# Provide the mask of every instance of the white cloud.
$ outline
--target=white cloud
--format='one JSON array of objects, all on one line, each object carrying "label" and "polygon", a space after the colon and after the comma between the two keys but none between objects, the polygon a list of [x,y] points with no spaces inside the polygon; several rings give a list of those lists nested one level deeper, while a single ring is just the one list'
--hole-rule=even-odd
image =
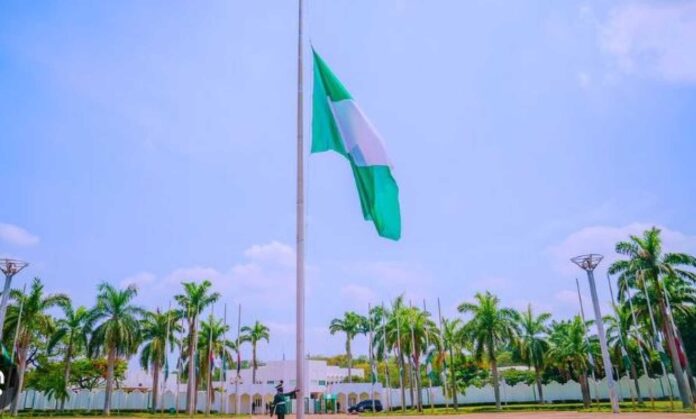
[{"label": "white cloud", "polygon": [[260,262],[268,262],[285,266],[295,266],[295,252],[293,248],[288,245],[275,241],[270,242],[270,243],[262,245],[254,245],[244,251],[244,256],[253,261]]},{"label": "white cloud", "polygon": [[[295,299],[285,297],[294,295],[295,274],[294,263],[295,251],[288,245],[275,241],[264,244],[257,244],[249,247],[243,253],[243,259],[226,270],[208,266],[195,266],[181,267],[162,275],[145,272],[138,273],[124,279],[120,283],[124,286],[134,283],[138,285],[140,298],[147,304],[165,304],[164,298],[170,298],[181,290],[181,282],[209,280],[213,285],[214,290],[221,293],[227,301],[231,298],[249,308],[288,313]],[[308,276],[316,274],[317,270],[308,266]]]},{"label": "white cloud", "polygon": [[141,272],[126,278],[121,281],[120,284],[121,287],[126,287],[133,284],[139,289],[140,289],[156,281],[156,275],[148,272]]},{"label": "white cloud", "polygon": [[12,224],[0,223],[0,239],[8,244],[15,246],[21,246],[23,247],[35,245],[39,243],[39,238],[26,230],[18,226]]},{"label": "white cloud", "polygon": [[355,284],[349,284],[342,287],[340,291],[342,296],[350,303],[354,306],[357,306],[364,310],[366,309],[368,303],[374,303],[376,300],[376,295],[370,288],[363,286]]},{"label": "white cloud", "polygon": [[[563,274],[576,274],[580,270],[570,262],[570,258],[578,255],[590,253],[598,253],[606,257],[601,263],[602,271],[618,258],[614,249],[617,242],[627,240],[630,235],[640,235],[646,230],[654,226],[654,224],[636,222],[622,227],[604,226],[593,226],[584,228],[571,234],[561,242],[548,248],[547,251],[551,258],[554,269]],[[656,226],[662,230],[663,247],[664,251],[675,251],[691,253],[696,253],[696,236],[692,236],[658,225]]]},{"label": "white cloud", "polygon": [[657,77],[670,82],[689,83],[696,83],[696,1],[681,1],[679,2],[658,2],[650,4],[635,4],[618,7],[611,12],[607,22],[600,25],[600,45],[603,50],[613,56],[619,69],[622,73]]},{"label": "white cloud", "polygon": [[368,281],[373,290],[378,291],[383,294],[388,298],[392,298],[399,294],[404,293],[406,300],[419,301],[429,296],[431,291],[427,285],[431,284],[433,279],[431,274],[418,264],[400,261],[376,261],[374,262],[362,262],[354,263],[346,267],[348,274],[362,277],[364,280]]}]

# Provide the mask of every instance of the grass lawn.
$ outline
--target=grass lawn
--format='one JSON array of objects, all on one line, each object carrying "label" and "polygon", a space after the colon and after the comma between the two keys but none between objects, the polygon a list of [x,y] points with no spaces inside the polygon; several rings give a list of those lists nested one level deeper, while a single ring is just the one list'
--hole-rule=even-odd
[{"label": "grass lawn", "polygon": [[[540,405],[531,403],[509,404],[503,406],[502,413],[527,412],[581,412],[586,413],[599,412],[610,413],[610,404],[607,402],[598,404],[594,403],[592,408],[583,410],[582,403],[559,403]],[[676,401],[672,404],[668,401],[656,401],[654,407],[649,401],[640,406],[634,405],[629,401],[620,404],[622,413],[634,412],[639,413],[659,412],[664,413],[690,413],[696,416],[696,412],[692,410],[688,411],[681,409],[681,403]],[[422,414],[426,416],[453,415],[462,415],[484,413],[491,413],[493,418],[495,412],[500,413],[491,403],[486,405],[462,406],[456,412],[453,408],[437,407],[435,409],[425,408]],[[96,417],[101,416],[101,410],[93,410],[89,412],[81,411],[56,412],[52,411],[22,411],[19,416],[24,417],[42,418],[55,417]],[[157,413],[125,411],[121,412],[114,410],[111,416],[123,418],[188,418],[187,414],[163,414]],[[364,413],[359,416],[387,417],[402,416],[421,416],[417,411],[408,409],[404,412],[399,410],[390,412],[372,413]],[[217,414],[213,413],[210,415],[198,414],[194,416],[199,418],[210,417],[232,417],[254,419],[268,418],[268,415],[245,415]],[[340,414],[336,415],[321,415],[322,418],[333,417],[339,418],[347,415]]]},{"label": "grass lawn", "polygon": [[[598,405],[594,402],[592,407],[588,409],[584,409],[582,403],[558,403],[541,405],[532,403],[514,404],[503,405],[503,412],[564,411],[601,412],[611,412],[611,407],[609,402],[603,402]],[[638,404],[634,405],[629,401],[620,403],[620,408],[622,412],[664,412],[687,413],[696,413],[692,410],[685,410],[681,408],[681,402],[675,401],[673,404],[668,401],[655,401],[654,406],[648,401],[639,406]],[[473,406],[469,405],[460,407],[457,412],[453,408],[437,407],[433,410],[425,406],[423,414],[428,415],[448,415],[472,413],[497,412],[495,405],[490,404]],[[403,412],[399,410],[388,412],[374,413],[364,413],[365,416],[405,416],[420,415],[416,410],[407,410]]]}]

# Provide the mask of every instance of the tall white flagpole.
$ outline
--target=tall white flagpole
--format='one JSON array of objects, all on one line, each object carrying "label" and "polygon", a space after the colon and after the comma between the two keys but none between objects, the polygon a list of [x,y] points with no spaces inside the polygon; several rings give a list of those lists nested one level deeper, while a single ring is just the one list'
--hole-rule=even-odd
[{"label": "tall white flagpole", "polygon": [[[164,346],[165,366],[168,364],[168,359],[167,361],[168,354],[166,349],[170,334],[170,323],[171,303],[171,299],[168,304],[166,330]],[[160,398],[162,402],[160,405],[161,409],[161,414],[164,415],[164,396],[166,389],[166,379],[167,378],[163,377],[161,389],[161,393]],[[157,404],[156,399],[152,410],[156,412]]]},{"label": "tall white flagpole", "polygon": [[236,360],[237,368],[235,372],[235,415],[239,415],[240,406],[239,391],[239,386],[241,366],[240,345],[241,314],[241,302],[238,309],[238,322],[236,342],[236,346],[237,358]]},{"label": "tall white flagpole", "polygon": [[[621,320],[619,312],[614,298],[612,282],[610,277],[607,272],[607,279],[610,295],[611,300],[614,311],[613,317],[616,317],[618,328],[619,326],[618,334],[621,347],[621,357],[628,357],[630,362],[632,362],[628,354],[627,348],[625,343],[623,339],[621,328]],[[634,390],[633,389],[630,382],[631,378],[630,369],[630,365],[624,365],[625,371],[629,381],[628,385],[633,405],[635,406]],[[620,372],[617,365],[618,388],[621,389],[621,385],[620,378],[621,380]],[[642,399],[639,399],[639,403],[642,403]]]},{"label": "tall white flagpole", "polygon": [[[648,369],[646,365],[645,354],[643,350],[642,342],[637,339],[638,347],[642,365],[644,373],[649,380],[648,387],[649,395],[651,400],[651,404],[654,409],[655,406],[654,399],[652,389],[652,378],[650,377]],[[633,321],[633,326],[637,328],[639,327],[632,301],[633,297],[631,294],[629,286],[626,286],[626,292],[631,314]],[[660,385],[662,386],[662,382],[663,381],[659,380]],[[664,364],[663,367],[664,370]]]},{"label": "tall white flagpole", "polygon": [[212,400],[211,395],[212,386],[211,382],[213,365],[212,358],[213,358],[212,343],[212,337],[214,321],[213,315],[214,309],[214,303],[211,308],[209,319],[209,339],[207,355],[208,359],[207,360],[208,366],[206,378],[206,402],[205,415],[209,417],[210,413]]},{"label": "tall white flagpole", "polygon": [[386,330],[386,311],[384,307],[384,303],[382,301],[382,314],[381,319],[382,323],[383,351],[383,356],[385,367],[385,387],[387,391],[386,396],[387,407],[386,410],[390,412],[392,405],[392,400],[390,379],[389,372],[388,358]]},{"label": "tall white flagpole", "polygon": [[227,342],[226,338],[227,326],[227,307],[225,302],[224,307],[223,333],[222,354],[223,358],[222,362],[222,366],[220,374],[220,382],[222,382],[222,395],[220,403],[220,413],[226,413],[227,402],[226,398],[227,384],[227,362],[224,357],[228,354],[225,348]]},{"label": "tall white flagpole", "polygon": [[372,399],[372,411],[374,414],[375,410],[374,387],[377,378],[376,373],[376,369],[374,364],[373,349],[373,335],[372,308],[370,303],[368,303],[368,312],[369,334],[369,358],[371,377],[371,394],[370,398]]},{"label": "tall white flagpole", "polygon": [[443,335],[442,331],[443,323],[443,318],[441,312],[440,300],[438,296],[437,300],[438,314],[438,326],[439,336],[441,343],[442,347],[443,365],[443,369],[444,379],[442,382],[443,397],[444,397],[446,409],[449,410],[449,403],[447,395],[448,378],[447,369],[447,361],[446,346]]},{"label": "tall white flagpole", "polygon": [[303,177],[304,171],[303,116],[303,0],[298,0],[298,33],[297,56],[297,165],[297,194],[296,229],[297,233],[296,240],[296,372],[297,393],[296,395],[297,405],[296,419],[304,419],[305,377],[304,365],[305,347],[305,281],[304,250],[305,240],[304,231],[305,227],[304,214],[304,181]]},{"label": "tall white flagpole", "polygon": [[[434,411],[434,403],[432,389],[432,381],[431,374],[427,372],[428,378],[428,400],[431,406],[431,410]],[[426,342],[426,352],[428,349],[430,344],[428,335],[427,330],[427,326],[424,326],[424,330]],[[423,306],[424,316],[426,316],[427,311],[425,298],[423,301]],[[426,371],[428,370],[427,357],[424,350],[424,354],[426,366]],[[430,368],[433,372],[432,357],[431,359]]]},{"label": "tall white flagpole", "polygon": [[397,311],[397,307],[393,307],[393,311],[395,315],[397,327],[397,344],[399,356],[399,361],[400,369],[399,376],[401,395],[400,401],[402,413],[406,411],[405,402],[404,375],[405,364],[404,366],[403,354],[401,346],[400,323],[399,314]]},{"label": "tall white flagpole", "polygon": [[[642,283],[649,314],[651,326],[653,331],[653,336],[655,349],[659,352],[664,352],[664,350],[661,337],[656,327],[656,324],[653,312],[646,282],[642,274],[639,271],[640,279]],[[662,379],[666,379],[670,392],[670,406],[673,410],[673,405],[674,393],[671,381],[666,370],[665,363],[662,358],[662,356],[659,356],[663,373],[662,375]]]}]

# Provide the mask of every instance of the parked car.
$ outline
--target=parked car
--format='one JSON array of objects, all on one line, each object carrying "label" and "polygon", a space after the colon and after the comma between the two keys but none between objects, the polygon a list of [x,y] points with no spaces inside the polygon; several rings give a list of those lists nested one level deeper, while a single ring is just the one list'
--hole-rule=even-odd
[{"label": "parked car", "polygon": [[373,402],[374,404],[374,411],[381,412],[383,408],[380,400],[364,400],[353,406],[348,409],[348,413],[358,413],[366,411],[373,411]]}]

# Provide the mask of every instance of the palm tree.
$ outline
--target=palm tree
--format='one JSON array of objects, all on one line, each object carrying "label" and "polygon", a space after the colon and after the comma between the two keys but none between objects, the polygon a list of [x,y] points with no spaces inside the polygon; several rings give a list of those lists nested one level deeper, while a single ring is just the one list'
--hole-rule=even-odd
[{"label": "palm tree", "polygon": [[586,336],[586,325],[583,321],[580,316],[575,316],[572,320],[556,322],[552,322],[550,330],[549,340],[550,346],[546,354],[547,363],[554,364],[559,370],[564,371],[569,374],[574,374],[580,383],[583,397],[583,401],[585,408],[589,408],[591,402],[590,398],[589,385],[587,377],[587,372],[590,365],[589,362],[588,354],[596,352],[590,343]]},{"label": "palm tree", "polygon": [[458,311],[464,313],[471,313],[473,317],[464,327],[464,336],[471,341],[474,346],[474,356],[477,361],[481,361],[485,356],[490,363],[497,409],[501,409],[500,393],[496,351],[503,346],[513,341],[517,333],[517,312],[512,309],[499,307],[500,299],[487,291],[483,294],[477,293],[474,297],[477,303],[463,303],[458,306]]},{"label": "palm tree", "polygon": [[264,340],[269,343],[270,336],[270,332],[269,328],[257,320],[252,326],[245,326],[241,328],[242,335],[240,338],[240,342],[250,342],[252,346],[252,379],[253,383],[256,383],[256,372],[258,367],[257,362],[257,343]]},{"label": "palm tree", "polygon": [[137,294],[136,286],[132,285],[120,290],[107,283],[103,283],[98,286],[97,303],[95,307],[90,313],[86,326],[86,330],[93,330],[88,346],[88,352],[92,357],[106,356],[107,360],[106,387],[103,414],[109,416],[110,412],[114,378],[114,368],[118,359],[122,357],[128,357],[136,353],[141,339],[141,330],[139,322],[145,313],[143,309],[132,304],[133,300]]},{"label": "palm tree", "polygon": [[410,333],[407,346],[414,372],[414,380],[416,385],[417,403],[418,411],[422,411],[422,404],[421,361],[422,357],[429,349],[427,344],[438,344],[439,336],[436,325],[430,318],[429,313],[414,307],[408,307],[403,310],[404,317],[404,321],[408,328]]},{"label": "palm tree", "polygon": [[184,292],[174,297],[180,307],[180,316],[187,318],[188,330],[188,351],[187,356],[188,360],[187,389],[187,414],[193,415],[195,408],[196,383],[195,376],[196,376],[194,359],[195,359],[197,347],[197,326],[198,318],[203,309],[217,301],[220,297],[220,294],[216,292],[211,293],[209,289],[213,286],[207,279],[200,283],[190,282],[183,282]]},{"label": "palm tree", "polygon": [[540,403],[544,404],[541,375],[544,365],[544,359],[545,353],[548,349],[547,334],[547,328],[546,324],[551,318],[551,314],[545,312],[538,315],[534,314],[530,303],[526,310],[519,314],[518,323],[520,334],[517,344],[521,359],[526,362],[531,368],[533,365],[535,372],[535,377]]},{"label": "palm tree", "polygon": [[[177,342],[175,333],[180,333],[182,329],[178,319],[179,312],[174,310],[162,312],[158,309],[154,312],[146,312],[142,321],[142,341],[144,345],[140,355],[140,365],[147,372],[151,371],[153,376],[152,395],[152,410],[156,411],[158,407],[159,393],[159,377],[161,369],[165,366],[167,353],[172,351]],[[169,351],[166,349],[169,345]]]},{"label": "palm tree", "polygon": [[458,386],[456,380],[454,364],[454,354],[461,352],[461,345],[463,325],[461,319],[442,319],[442,335],[443,345],[449,356],[449,369],[454,409],[458,411],[458,400],[457,396],[458,392]]},{"label": "palm tree", "polygon": [[410,404],[414,405],[413,370],[409,361],[407,370],[406,363],[410,355],[409,349],[411,345],[411,331],[407,319],[407,312],[408,308],[404,302],[404,296],[400,295],[394,299],[391,305],[391,310],[388,314],[388,318],[386,326],[387,340],[389,346],[396,351],[399,366],[402,408],[405,411],[405,388],[408,378],[408,382],[410,397]]},{"label": "palm tree", "polygon": [[629,240],[616,243],[616,252],[627,258],[614,262],[609,269],[609,274],[618,274],[619,289],[630,287],[638,289],[642,288],[655,297],[651,301],[657,303],[660,315],[660,327],[665,334],[675,376],[684,408],[693,409],[693,396],[685,379],[676,344],[676,338],[673,327],[673,320],[667,306],[663,283],[666,278],[675,278],[690,282],[696,282],[696,273],[681,268],[684,267],[696,267],[696,257],[682,253],[663,253],[660,229],[653,227],[643,233],[642,237],[630,236]]},{"label": "palm tree", "polygon": [[[64,313],[64,317],[56,322],[56,330],[48,341],[47,352],[50,354],[57,345],[62,342],[64,346],[64,378],[63,382],[66,392],[61,392],[56,389],[55,396],[61,396],[67,394],[67,390],[69,385],[71,364],[74,355],[85,349],[88,341],[85,325],[89,317],[90,312],[86,307],[80,306],[75,309],[69,300],[60,305]],[[60,398],[60,409],[64,410],[65,398]]]},{"label": "palm tree", "polygon": [[[10,296],[16,303],[9,307],[5,324],[5,336],[16,336],[16,347],[18,362],[17,371],[18,377],[17,394],[20,394],[23,389],[25,375],[30,348],[42,337],[49,336],[54,333],[55,327],[53,320],[47,312],[50,308],[67,303],[68,297],[63,294],[44,294],[44,286],[39,278],[34,278],[28,293],[26,294],[18,290],[10,290]],[[20,397],[15,397],[12,404],[12,414],[16,416],[19,408],[17,401]]]},{"label": "palm tree", "polygon": [[346,341],[345,345],[348,365],[348,374],[349,382],[352,382],[352,353],[351,346],[353,338],[357,335],[365,332],[367,320],[364,317],[354,312],[350,311],[345,313],[343,318],[336,318],[332,320],[329,326],[329,330],[332,335],[341,332],[345,334]]},{"label": "palm tree", "polygon": [[225,339],[225,335],[230,329],[228,325],[223,324],[223,320],[215,319],[211,317],[206,321],[202,321],[198,344],[199,352],[200,377],[210,377],[210,380],[206,379],[207,394],[211,395],[210,402],[206,404],[206,413],[209,413],[210,407],[210,403],[214,403],[214,393],[212,385],[212,372],[211,358],[216,358],[224,361],[222,365],[230,365],[231,360],[233,359],[231,353],[237,349],[233,341]]},{"label": "palm tree", "polygon": [[[400,344],[405,342],[404,338],[409,335],[404,330],[398,331],[397,326],[403,329],[403,325],[400,322],[400,312],[403,307],[403,296],[398,296],[392,303],[391,310],[381,307],[371,313],[374,322],[379,319],[380,323],[379,327],[375,330],[374,341],[378,353],[385,353],[389,351],[394,351],[398,366],[399,382],[399,386],[401,393],[401,408],[405,411],[405,398],[404,377],[405,373],[404,362],[404,353]],[[342,322],[346,319],[336,319]],[[384,370],[388,372],[388,365]],[[400,335],[403,331],[403,336]]]}]

